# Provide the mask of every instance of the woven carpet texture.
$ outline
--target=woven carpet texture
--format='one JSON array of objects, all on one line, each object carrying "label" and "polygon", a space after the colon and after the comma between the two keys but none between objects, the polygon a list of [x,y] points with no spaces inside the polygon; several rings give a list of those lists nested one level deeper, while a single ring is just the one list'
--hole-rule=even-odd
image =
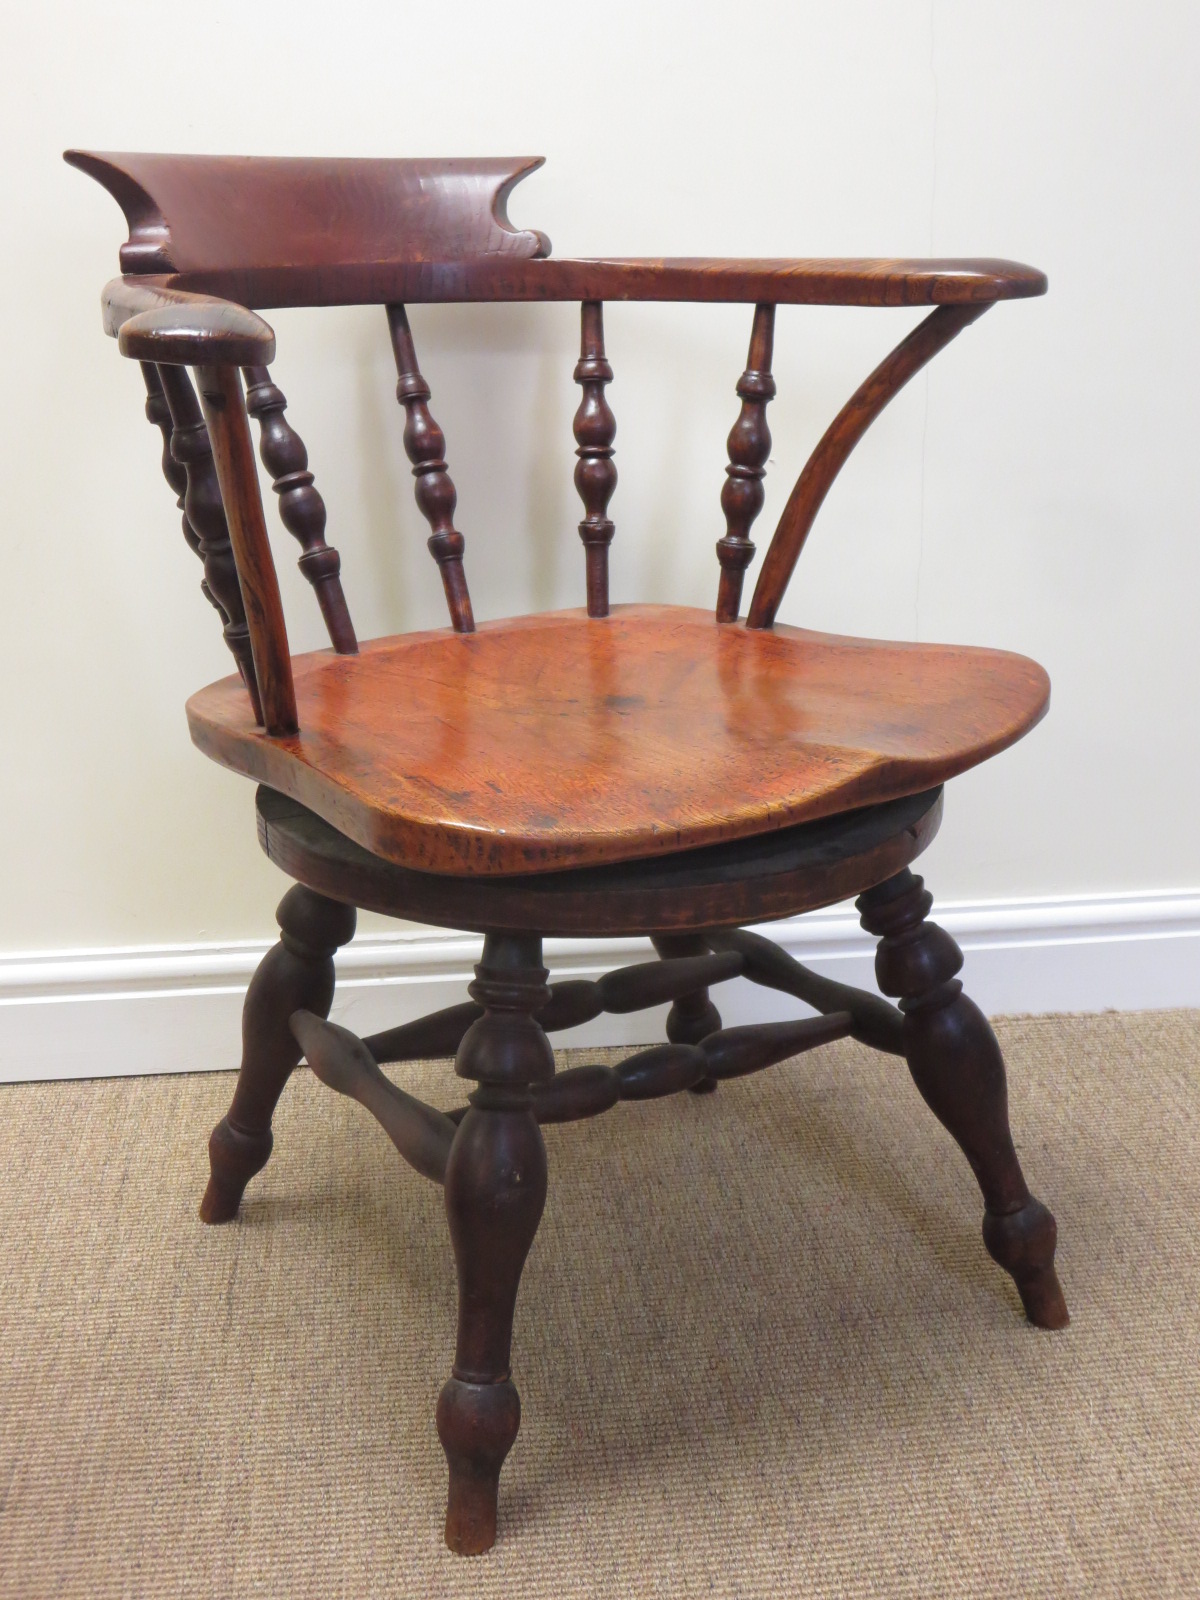
[{"label": "woven carpet texture", "polygon": [[[365,1112],[298,1072],[277,1114],[275,1155],[231,1227],[199,1224],[207,1131],[229,1102],[228,1074],[0,1088],[0,1596],[319,1598],[554,1597],[1200,1596],[1200,1013],[1011,1019],[998,1026],[1008,1060],[1014,1130],[1030,1184],[1058,1215],[1060,1269],[1074,1323],[1060,1335],[1033,1330],[980,1240],[981,1202],[963,1158],[921,1102],[902,1064],[845,1041],[708,1095],[619,1107],[593,1122],[547,1129],[551,1197],[522,1282],[513,1358],[523,1426],[502,1478],[499,1545],[487,1557],[463,1562],[443,1549],[444,1465],[432,1415],[452,1354],[455,1284],[440,1191],[408,1170]],[[447,1108],[462,1098],[448,1063],[392,1069],[406,1086]]]}]

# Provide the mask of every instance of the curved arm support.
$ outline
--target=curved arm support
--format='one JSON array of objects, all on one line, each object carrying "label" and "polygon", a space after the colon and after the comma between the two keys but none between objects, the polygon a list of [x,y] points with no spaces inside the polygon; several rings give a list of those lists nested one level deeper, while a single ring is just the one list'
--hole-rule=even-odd
[{"label": "curved arm support", "polygon": [[787,502],[771,542],[755,589],[746,625],[752,628],[771,628],[809,532],[822,503],[844,463],[867,429],[905,384],[964,328],[983,314],[988,304],[942,305],[928,317],[870,374],[831,424],[807,462]]},{"label": "curved arm support", "polygon": [[170,365],[265,365],[275,358],[275,335],[269,324],[253,312],[230,301],[159,286],[151,286],[129,278],[113,279],[102,292],[102,312],[105,332],[116,338],[122,354],[135,359]]}]

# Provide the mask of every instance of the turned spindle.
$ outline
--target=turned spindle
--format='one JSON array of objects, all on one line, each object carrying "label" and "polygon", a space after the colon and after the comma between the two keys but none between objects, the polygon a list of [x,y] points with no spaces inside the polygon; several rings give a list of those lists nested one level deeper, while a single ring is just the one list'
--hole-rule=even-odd
[{"label": "turned spindle", "polygon": [[[198,558],[204,561],[199,538],[188,519],[185,507],[187,475],[184,465],[176,459],[172,451],[173,423],[157,365],[152,362],[139,362],[147,393],[145,412],[148,420],[159,429],[162,437],[161,469],[165,480],[176,497],[176,503],[181,515],[181,527],[187,545]],[[228,619],[220,603],[213,594],[206,579],[201,578],[201,592],[218,613],[224,626]]]},{"label": "turned spindle", "polygon": [[270,476],[284,526],[303,548],[297,565],[314,590],[333,648],[340,654],[357,654],[357,641],[342,589],[339,552],[325,542],[326,508],[309,469],[306,445],[285,416],[286,396],[273,381],[267,366],[245,367],[246,409],[259,423],[259,455]]},{"label": "turned spindle", "polygon": [[726,522],[726,532],[716,547],[721,570],[716,619],[722,624],[738,620],[744,575],[756,551],[748,532],[762,509],[765,497],[763,480],[772,442],[766,416],[766,407],[777,391],[771,371],[775,307],[770,304],[758,304],[755,308],[747,365],[735,389],[743,404],[727,442],[729,461],[720,501]]},{"label": "turned spindle", "polygon": [[584,301],[581,307],[581,355],[574,371],[574,381],[582,386],[582,398],[573,423],[578,458],[574,476],[575,486],[583,502],[585,515],[578,529],[585,548],[588,616],[603,617],[609,613],[608,549],[614,535],[614,525],[606,513],[617,482],[617,470],[613,461],[616,420],[605,395],[605,387],[612,379],[612,369],[604,354],[603,307],[599,301]]},{"label": "turned spindle", "polygon": [[430,388],[420,371],[405,306],[393,304],[386,307],[398,373],[397,398],[405,411],[404,446],[414,472],[416,504],[432,530],[427,546],[438,564],[454,631],[462,633],[474,632],[473,614],[463,566],[464,536],[453,527],[457,495],[445,458],[445,436],[429,411]]},{"label": "turned spindle", "polygon": [[196,548],[204,564],[206,591],[225,618],[224,636],[250,697],[256,721],[264,722],[253,658],[251,640],[208,429],[187,369],[181,366],[163,363],[157,370],[172,421],[171,454],[185,470],[184,515],[197,540]]},{"label": "turned spindle", "polygon": [[290,1017],[289,1028],[317,1078],[338,1093],[358,1101],[381,1124],[404,1160],[419,1173],[439,1183],[444,1182],[445,1170],[456,1127],[445,1115],[399,1088],[383,1074],[366,1045],[350,1031],[302,1008]]},{"label": "turned spindle", "polygon": [[[701,949],[685,958],[642,962],[607,973],[599,980],[570,979],[548,986],[545,1001],[537,1013],[538,1026],[546,1033],[575,1027],[605,1013],[627,1014],[701,992],[707,997],[707,986],[738,976],[742,969],[742,957],[732,950],[713,954]],[[467,1031],[483,1013],[479,1004],[469,1003],[452,1007],[368,1037],[364,1042],[375,1062],[386,1063],[455,1054]],[[709,1032],[721,1025],[718,1014],[710,1007],[715,1022]]]}]

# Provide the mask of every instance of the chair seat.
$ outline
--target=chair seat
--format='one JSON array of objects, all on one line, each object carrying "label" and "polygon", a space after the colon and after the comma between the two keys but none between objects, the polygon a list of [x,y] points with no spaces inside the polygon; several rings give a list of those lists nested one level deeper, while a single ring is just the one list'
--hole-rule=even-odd
[{"label": "chair seat", "polygon": [[618,606],[603,620],[575,610],[482,624],[473,635],[440,630],[369,641],[357,656],[318,652],[293,658],[300,732],[271,738],[255,725],[241,680],[230,677],[201,690],[187,703],[192,740],[212,758],[300,802],[370,852],[405,867],[451,874],[514,874],[633,860],[743,838],[930,789],[1010,745],[1039,720],[1048,706],[1049,680],[1038,664],[1016,654],[975,648],[859,640],[781,626],[765,631],[715,623],[710,613],[688,607]]}]

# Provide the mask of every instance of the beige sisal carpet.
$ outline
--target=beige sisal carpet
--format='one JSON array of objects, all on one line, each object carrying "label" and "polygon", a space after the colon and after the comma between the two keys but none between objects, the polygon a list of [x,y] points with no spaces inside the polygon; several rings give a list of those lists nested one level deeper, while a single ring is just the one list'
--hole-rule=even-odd
[{"label": "beige sisal carpet", "polygon": [[[205,1230],[196,1219],[207,1131],[231,1092],[227,1075],[0,1088],[0,1595],[7,1597],[424,1597],[943,1596],[1200,1596],[1200,1014],[1011,1020],[1003,1025],[1018,1143],[1032,1184],[1059,1215],[1061,1271],[1075,1321],[1064,1335],[1033,1332],[979,1240],[980,1203],[963,1161],[920,1102],[901,1064],[843,1043],[708,1096],[619,1108],[593,1123],[548,1130],[552,1197],[523,1282],[514,1362],[525,1422],[502,1481],[500,1545],[483,1560],[459,1562],[441,1547],[443,1466],[432,1417],[451,1351],[455,1285],[438,1190],[404,1169],[366,1113],[298,1074],[278,1115],[276,1154],[234,1227]],[[445,1106],[460,1098],[448,1067],[431,1064],[404,1077]]]}]

